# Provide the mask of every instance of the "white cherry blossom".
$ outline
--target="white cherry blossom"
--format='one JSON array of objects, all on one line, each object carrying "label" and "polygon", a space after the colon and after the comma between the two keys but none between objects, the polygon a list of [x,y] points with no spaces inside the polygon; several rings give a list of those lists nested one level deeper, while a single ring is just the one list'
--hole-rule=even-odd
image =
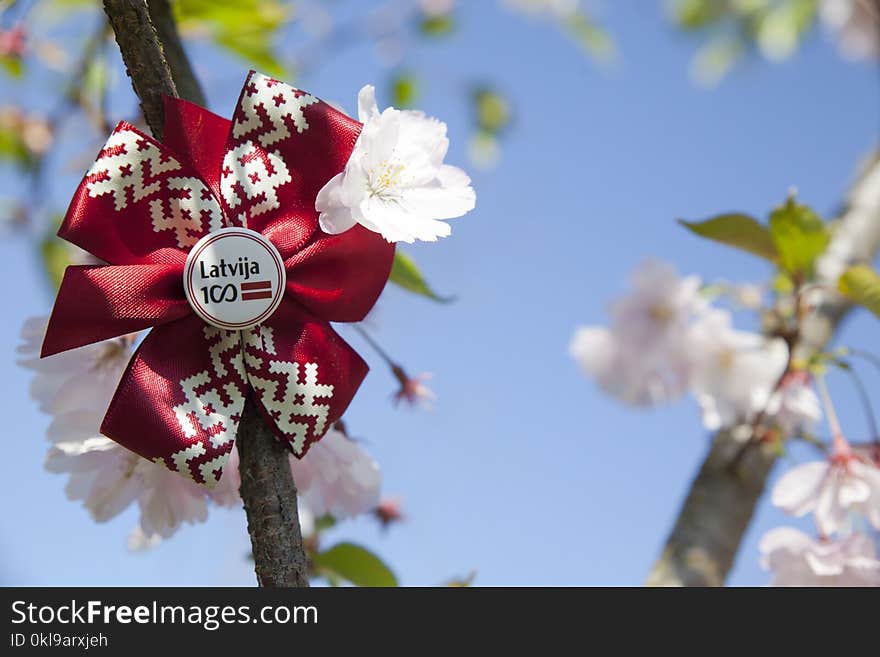
[{"label": "white cherry blossom", "polygon": [[771,502],[793,516],[802,516],[812,512],[821,535],[829,536],[844,527],[850,513],[864,514],[875,528],[880,529],[880,468],[861,459],[852,451],[837,451],[828,460],[805,463],[790,470],[781,478],[772,491]]},{"label": "white cherry blossom", "polygon": [[875,543],[869,537],[859,534],[853,534],[840,540],[814,539],[794,528],[780,527],[765,534],[760,543],[763,567],[773,572],[772,586],[880,586],[880,563],[877,559]]},{"label": "white cherry blossom", "polygon": [[160,465],[141,459],[138,464],[144,488],[138,498],[138,504],[140,508],[140,527],[147,536],[157,535],[163,538],[168,538],[183,524],[192,524],[207,521],[208,513],[206,488],[191,480],[186,479]]},{"label": "white cherry blossom", "polygon": [[604,392],[632,406],[649,406],[673,400],[682,394],[686,388],[690,371],[688,355],[679,343],[666,344],[661,348],[641,352],[634,346],[608,329],[602,327],[589,326],[578,328],[571,341],[569,351],[585,373],[591,376]]},{"label": "white cherry blossom", "polygon": [[475,193],[465,172],[444,162],[449,143],[446,134],[446,124],[417,112],[390,107],[380,112],[375,100],[375,89],[369,85],[362,88],[359,94],[359,119],[364,124],[345,169],[330,180],[318,193],[315,204],[322,230],[331,234],[344,232],[358,223],[382,236],[390,242],[434,241],[451,233],[451,228],[444,220],[462,216],[475,207]]},{"label": "white cherry blossom", "polygon": [[632,292],[612,303],[609,309],[612,330],[625,341],[637,348],[650,349],[657,347],[662,349],[671,343],[680,343],[685,329],[705,312],[707,303],[700,293],[701,281],[697,276],[681,277],[672,265],[658,260],[648,260],[631,273]]},{"label": "white cherry blossom", "polygon": [[146,460],[99,433],[101,421],[132,352],[132,340],[116,339],[85,346],[44,359],[38,357],[47,322],[47,318],[34,318],[26,321],[22,331],[23,344],[18,348],[21,365],[33,371],[31,393],[42,409],[53,417],[46,435],[52,443],[44,465],[49,472],[69,474],[65,492],[69,499],[81,502],[96,522],[107,522],[136,501],[140,508],[140,536],[133,535],[129,543],[139,547],[155,541],[155,537],[169,537],[183,522],[201,522],[207,518],[206,493],[201,487],[180,477],[160,465]]},{"label": "white cherry blossom", "polygon": [[[315,516],[332,515],[337,519],[345,519],[373,510],[380,500],[381,474],[378,465],[360,445],[335,428],[331,428],[321,440],[313,445],[302,459],[290,457],[291,469],[299,495],[300,506]],[[240,505],[239,489],[240,483],[239,463],[240,459],[237,448],[233,447],[230,458],[219,483],[209,494],[213,501],[223,506]]]},{"label": "white cherry blossom", "polygon": [[320,441],[314,444],[304,458],[300,459],[291,456],[291,465],[294,479],[303,501],[310,511],[317,517],[329,514],[339,520],[371,511],[379,502],[382,477],[377,463],[361,446],[333,427]]},{"label": "white cherry blossom", "polygon": [[810,384],[810,377],[806,372],[800,371],[789,372],[779,387],[771,396],[766,407],[766,417],[779,429],[784,439],[812,431],[817,423],[822,419],[821,405],[818,397]]},{"label": "white cherry blossom", "polygon": [[144,483],[138,470],[139,456],[123,448],[111,440],[97,434],[97,428],[92,437],[61,442],[50,448],[44,466],[49,472],[70,474],[64,490],[69,500],[82,502],[95,522],[106,522],[120,513],[136,500],[143,491]]},{"label": "white cherry blossom", "polygon": [[49,358],[40,359],[40,349],[48,321],[45,316],[26,319],[21,332],[22,343],[16,348],[20,356],[18,364],[34,373],[30,387],[31,397],[38,403],[40,410],[57,418],[74,412],[81,417],[88,412],[102,416],[97,418],[98,425],[102,417],[131,355],[131,342],[123,338],[110,340],[60,353]]},{"label": "white cherry blossom", "polygon": [[[240,477],[238,451],[233,449],[221,480],[213,490],[209,490],[137,455],[98,433],[101,421],[123,371],[131,355],[132,341],[114,340],[86,346],[45,359],[39,359],[39,352],[47,322],[46,317],[26,321],[22,334],[23,343],[19,348],[20,364],[34,372],[31,391],[41,408],[53,417],[47,435],[51,443],[45,466],[50,472],[68,474],[65,493],[69,499],[82,502],[94,520],[105,523],[136,502],[140,510],[139,522],[128,538],[128,547],[133,550],[149,549],[174,533],[183,525],[207,520],[209,502],[222,506],[241,505],[239,493]],[[378,505],[381,475],[377,464],[360,446],[336,429],[331,429],[302,460],[291,457],[291,466],[300,494],[300,522],[303,535],[314,534],[314,517],[330,513],[339,520],[370,511]]]},{"label": "white cherry blossom", "polygon": [[633,291],[610,306],[611,324],[609,328],[590,326],[577,328],[570,345],[570,353],[588,375],[592,376],[604,391],[632,405],[649,405],[671,400],[680,395],[687,387],[692,367],[692,355],[685,339],[689,326],[706,311],[706,302],[700,294],[700,280],[695,277],[680,277],[669,264],[650,260],[638,268],[632,276]]},{"label": "white cherry blossom", "polygon": [[704,427],[712,430],[752,420],[767,407],[776,386],[786,367],[788,356],[788,347],[782,339],[769,339],[754,333],[739,331],[732,328],[730,313],[717,309],[693,326],[688,337],[688,343],[694,358],[691,388],[702,410]]}]

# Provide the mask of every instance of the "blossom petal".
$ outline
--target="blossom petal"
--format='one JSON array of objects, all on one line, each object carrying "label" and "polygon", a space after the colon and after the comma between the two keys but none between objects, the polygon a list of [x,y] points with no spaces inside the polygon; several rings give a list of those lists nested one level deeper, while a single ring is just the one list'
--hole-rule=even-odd
[{"label": "blossom petal", "polygon": [[820,487],[815,501],[814,516],[817,527],[821,535],[828,536],[835,533],[846,517],[846,507],[840,503],[839,495],[841,482],[845,475],[838,467],[832,467],[826,480]]},{"label": "blossom petal", "polygon": [[208,516],[206,489],[192,481],[176,475],[160,465],[141,460],[138,465],[144,482],[144,491],[139,495],[138,502],[141,512],[140,527],[147,536],[157,536],[168,539],[183,523],[204,522]]},{"label": "blossom petal", "polygon": [[442,186],[422,187],[406,191],[406,204],[413,213],[438,219],[447,219],[459,217],[474,209],[476,201],[476,195],[470,184],[470,179],[461,169],[444,164],[441,181]]},{"label": "blossom petal", "polygon": [[357,222],[350,209],[343,207],[337,207],[319,214],[319,223],[321,230],[328,234],[335,235],[345,232],[355,226]]},{"label": "blossom petal", "polygon": [[218,481],[234,441],[247,390],[239,332],[221,331],[192,315],[152,330],[135,353],[119,385],[102,424],[102,433],[149,460],[161,462],[185,476],[210,486]]},{"label": "blossom petal", "polygon": [[320,213],[319,218],[319,224],[322,231],[333,235],[345,232],[354,226],[357,222],[350,209],[341,202],[343,173],[339,173],[330,180],[318,193],[315,206]]},{"label": "blossom petal", "polygon": [[372,85],[365,85],[360,90],[358,96],[358,115],[360,123],[365,123],[374,117],[379,114],[379,112],[375,97],[375,87]]},{"label": "blossom petal", "polygon": [[812,539],[805,533],[797,529],[790,527],[779,527],[767,532],[761,539],[759,545],[760,552],[765,555],[770,555],[775,552],[779,551],[783,551],[791,553],[800,553],[812,544]]},{"label": "blossom petal", "polygon": [[880,468],[868,463],[854,462],[850,464],[851,471],[867,483],[871,491],[870,498],[867,502],[866,507],[866,512],[869,520],[876,529],[880,530]]},{"label": "blossom petal", "polygon": [[301,459],[291,457],[291,468],[303,501],[313,513],[319,516],[329,514],[338,519],[342,519],[365,513],[376,507],[379,501],[382,477],[378,465],[360,445],[337,430],[331,429],[322,440],[312,447],[307,455]]},{"label": "blossom petal", "polygon": [[177,265],[127,265],[123,266],[71,266],[66,269],[46,333],[41,353],[43,357],[92,343],[139,331],[180,318],[192,312],[185,297],[182,284],[182,267]]},{"label": "blossom petal", "polygon": [[829,464],[823,460],[800,465],[787,472],[778,482],[772,492],[772,503],[794,516],[801,516],[812,510],[815,506],[820,489],[829,471]]}]

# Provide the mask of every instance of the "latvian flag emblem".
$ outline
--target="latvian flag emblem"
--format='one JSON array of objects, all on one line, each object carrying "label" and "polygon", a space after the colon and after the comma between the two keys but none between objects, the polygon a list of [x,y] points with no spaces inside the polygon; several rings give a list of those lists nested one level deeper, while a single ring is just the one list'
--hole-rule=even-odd
[{"label": "latvian flag emblem", "polygon": [[271,281],[267,280],[261,281],[244,282],[240,284],[241,298],[243,301],[272,298]]}]

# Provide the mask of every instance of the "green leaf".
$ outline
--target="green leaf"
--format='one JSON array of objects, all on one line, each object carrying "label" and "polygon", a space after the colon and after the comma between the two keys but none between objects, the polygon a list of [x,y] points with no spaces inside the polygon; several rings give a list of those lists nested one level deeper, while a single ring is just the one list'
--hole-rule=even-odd
[{"label": "green leaf", "polygon": [[771,234],[767,227],[751,217],[743,214],[732,213],[717,216],[701,222],[690,222],[683,220],[679,220],[680,224],[699,236],[728,245],[772,261],[776,259],[778,254]]},{"label": "green leaf", "polygon": [[82,83],[78,91],[81,98],[86,97],[94,100],[97,103],[101,103],[100,99],[104,97],[108,85],[109,77],[109,73],[107,64],[104,58],[99,57],[92,60],[88,63]]},{"label": "green leaf", "polygon": [[291,8],[278,0],[177,0],[173,5],[175,16],[183,32],[198,35],[208,34],[216,44],[243,59],[255,68],[266,74],[278,77],[286,76],[285,68],[276,53],[273,42],[278,30],[290,18]]},{"label": "green leaf", "polygon": [[600,60],[606,60],[612,58],[615,53],[615,46],[613,41],[606,31],[592,20],[589,16],[581,12],[575,12],[565,22],[565,26],[569,32],[586,51],[594,57]]},{"label": "green leaf", "polygon": [[432,37],[442,37],[450,35],[455,30],[456,26],[453,16],[449,13],[445,13],[439,15],[427,16],[423,18],[420,24],[420,30],[424,35]]},{"label": "green leaf", "polygon": [[825,251],[832,236],[824,222],[808,206],[796,203],[793,198],[789,198],[785,204],[772,212],[769,220],[770,230],[779,255],[779,264],[783,269],[797,278],[809,279],[812,275],[816,259]]},{"label": "green leaf", "polygon": [[389,281],[409,291],[429,298],[436,301],[446,303],[452,301],[452,297],[443,297],[438,295],[430,288],[415,262],[408,256],[397,248],[394,258],[390,275]]},{"label": "green leaf", "polygon": [[418,86],[416,78],[412,73],[402,72],[396,75],[392,81],[392,106],[399,108],[403,108],[412,107],[418,95]]},{"label": "green leaf", "polygon": [[361,587],[393,587],[398,586],[398,581],[395,575],[379,557],[365,548],[349,542],[344,542],[336,545],[323,552],[314,555],[313,564],[319,574],[331,582],[341,579]]},{"label": "green leaf", "polygon": [[48,279],[55,289],[59,287],[66,268],[70,263],[70,250],[62,240],[53,234],[44,239],[40,248],[43,263]]},{"label": "green leaf", "polygon": [[30,170],[35,166],[36,160],[23,141],[22,134],[25,118],[13,110],[7,119],[0,118],[0,161],[7,161],[24,170]]},{"label": "green leaf", "polygon": [[839,279],[838,286],[841,293],[880,317],[880,275],[867,265],[856,265],[849,268]]},{"label": "green leaf", "polygon": [[259,33],[251,33],[243,32],[238,34],[222,32],[216,35],[215,40],[218,45],[222,46],[248,63],[261,73],[278,78],[287,77],[287,70],[263,35]]},{"label": "green leaf", "polygon": [[315,528],[317,532],[320,532],[331,528],[335,526],[337,522],[333,516],[329,514],[325,514],[315,519]]},{"label": "green leaf", "polygon": [[795,288],[794,283],[789,275],[785,272],[778,271],[771,282],[771,289],[778,294],[782,295],[791,294]]},{"label": "green leaf", "polygon": [[697,30],[717,22],[724,16],[724,9],[722,4],[711,0],[677,0],[672,7],[673,17],[681,28],[685,30]]},{"label": "green leaf", "polygon": [[2,56],[0,59],[0,65],[8,75],[14,78],[21,78],[23,74],[24,70],[22,59],[18,57]]},{"label": "green leaf", "polygon": [[765,56],[772,60],[780,60],[792,55],[814,23],[815,15],[817,9],[815,0],[786,0],[769,9],[761,15],[757,23],[755,36],[758,47]]},{"label": "green leaf", "polygon": [[746,45],[741,38],[728,35],[723,35],[712,38],[698,49],[692,60],[690,67],[690,74],[697,83],[706,87],[712,87],[720,83],[744,55],[746,51]]},{"label": "green leaf", "polygon": [[475,90],[473,97],[478,127],[481,131],[495,135],[508,126],[511,119],[510,107],[506,99],[497,92],[487,87],[481,87]]}]

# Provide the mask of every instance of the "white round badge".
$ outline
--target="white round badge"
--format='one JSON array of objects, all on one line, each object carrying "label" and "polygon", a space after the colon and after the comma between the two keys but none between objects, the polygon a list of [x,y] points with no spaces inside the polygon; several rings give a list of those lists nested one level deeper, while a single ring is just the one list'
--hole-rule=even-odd
[{"label": "white round badge", "polygon": [[194,312],[207,322],[219,328],[230,330],[244,330],[263,322],[275,312],[283,297],[286,279],[282,258],[276,248],[259,233],[243,228],[224,228],[206,235],[193,246],[186,261],[183,283],[186,296]]}]

